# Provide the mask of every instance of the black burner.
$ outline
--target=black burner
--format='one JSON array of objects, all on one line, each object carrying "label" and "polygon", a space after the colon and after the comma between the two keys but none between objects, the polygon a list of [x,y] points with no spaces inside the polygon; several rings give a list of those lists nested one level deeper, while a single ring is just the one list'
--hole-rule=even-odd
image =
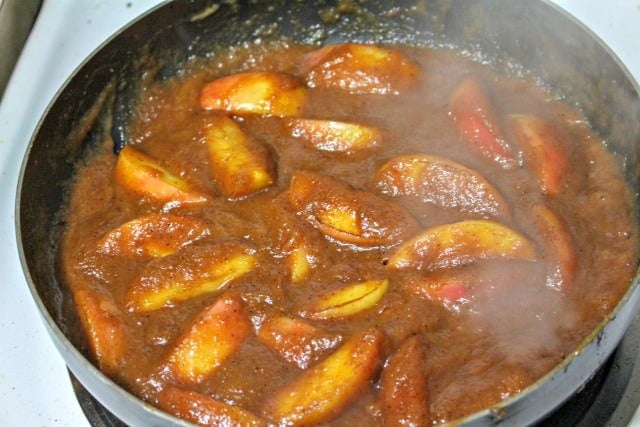
[{"label": "black burner", "polygon": [[126,427],[126,424],[124,423],[103,406],[90,394],[74,376],[70,372],[71,381],[75,394],[80,405],[91,426],[96,427]]},{"label": "black burner", "polygon": [[[538,424],[544,427],[562,427],[566,426],[589,427],[599,426],[626,427],[640,404],[640,364],[635,362],[640,355],[638,351],[640,346],[640,315],[636,315],[632,324],[614,353],[580,392],[549,416]],[[80,405],[90,424],[95,427],[123,427],[126,425],[100,404],[77,380],[74,376],[70,374],[73,387]]]},{"label": "black burner", "polygon": [[577,394],[555,412],[539,424],[543,426],[550,426],[554,427],[567,426],[589,427],[596,426],[621,427],[628,426],[635,412],[640,404],[640,363],[636,363],[640,355],[638,351],[640,347],[640,314],[636,314],[627,332],[612,355],[581,392]]}]

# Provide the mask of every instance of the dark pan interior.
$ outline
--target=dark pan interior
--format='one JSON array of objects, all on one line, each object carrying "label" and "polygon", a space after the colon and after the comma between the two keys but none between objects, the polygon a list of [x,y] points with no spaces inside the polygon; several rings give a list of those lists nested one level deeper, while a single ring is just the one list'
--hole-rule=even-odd
[{"label": "dark pan interior", "polygon": [[126,142],[128,116],[135,105],[136,89],[143,78],[163,79],[179,73],[182,65],[194,56],[209,56],[214,46],[227,46],[255,40],[287,39],[305,43],[322,44],[348,40],[381,43],[403,43],[454,48],[488,64],[501,73],[531,75],[554,94],[582,110],[607,143],[610,150],[618,155],[630,185],[638,195],[640,124],[640,105],[637,89],[628,74],[597,39],[552,6],[543,2],[514,2],[509,0],[453,1],[346,1],[239,1],[220,4],[202,0],[193,1],[179,0],[163,6],[127,28],[103,47],[79,69],[51,105],[33,139],[26,158],[19,190],[18,225],[24,264],[39,298],[58,328],[77,346],[82,347],[68,297],[56,272],[56,254],[59,237],[65,225],[61,209],[64,205],[65,189],[73,175],[74,165],[84,155],[94,139],[108,132],[117,144]]}]

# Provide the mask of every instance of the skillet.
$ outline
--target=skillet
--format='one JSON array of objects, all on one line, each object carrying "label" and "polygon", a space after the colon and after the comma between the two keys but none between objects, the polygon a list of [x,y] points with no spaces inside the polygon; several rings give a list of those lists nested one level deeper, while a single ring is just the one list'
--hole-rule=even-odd
[{"label": "skillet", "polygon": [[[629,185],[638,195],[640,124],[640,105],[637,86],[617,59],[590,33],[548,3],[487,0],[470,3],[462,1],[401,1],[391,4],[382,1],[309,3],[301,1],[245,2],[175,1],[158,7],[116,35],[80,67],[57,96],[42,119],[27,151],[19,184],[16,218],[21,259],[30,287],[51,337],[73,373],[99,401],[126,423],[134,425],[182,423],[132,397],[97,370],[81,352],[82,342],[69,296],[58,277],[56,267],[56,250],[64,223],[60,210],[65,198],[65,190],[77,162],[96,139],[108,132],[113,138],[115,152],[126,142],[128,118],[135,106],[136,90],[145,78],[162,79],[178,74],[181,66],[193,56],[207,56],[215,45],[232,45],[251,40],[285,37],[302,43],[329,44],[347,40],[364,42],[421,44],[453,48],[473,53],[500,73],[528,72],[568,103],[579,106],[621,162]],[[471,425],[532,423],[554,409],[586,383],[617,345],[636,311],[640,294],[637,275],[628,291],[607,319],[587,337],[576,351],[549,374],[512,399],[460,421]]]}]

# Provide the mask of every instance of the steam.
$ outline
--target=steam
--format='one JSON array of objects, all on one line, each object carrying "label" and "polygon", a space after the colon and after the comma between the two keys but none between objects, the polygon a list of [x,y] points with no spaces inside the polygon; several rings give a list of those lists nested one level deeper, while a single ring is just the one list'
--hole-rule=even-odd
[{"label": "steam", "polygon": [[481,289],[469,306],[465,316],[475,334],[484,338],[476,344],[485,347],[490,347],[493,355],[502,359],[500,363],[506,366],[532,366],[548,360],[549,368],[560,362],[576,343],[572,343],[566,331],[579,329],[580,315],[569,299],[561,292],[545,284],[544,272],[531,270],[531,274],[508,272],[498,279],[494,278],[497,273],[484,271],[485,278],[477,286]]}]

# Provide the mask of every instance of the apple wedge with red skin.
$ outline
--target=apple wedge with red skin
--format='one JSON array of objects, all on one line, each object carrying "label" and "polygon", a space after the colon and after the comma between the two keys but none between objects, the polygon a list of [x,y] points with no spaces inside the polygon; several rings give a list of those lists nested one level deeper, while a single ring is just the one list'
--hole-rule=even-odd
[{"label": "apple wedge with red skin", "polygon": [[359,123],[317,119],[301,118],[287,118],[283,120],[284,126],[288,129],[292,136],[303,141],[308,145],[320,151],[337,153],[352,154],[373,149],[381,145],[383,137],[381,131],[376,128]]},{"label": "apple wedge with red skin", "polygon": [[429,394],[427,388],[427,376],[423,365],[424,361],[424,350],[423,345],[418,336],[413,336],[405,341],[387,361],[381,374],[380,381],[380,403],[383,415],[384,425],[392,427],[397,426],[432,426],[429,406]]},{"label": "apple wedge with red skin", "polygon": [[478,260],[500,258],[511,259],[534,260],[536,256],[536,248],[530,240],[511,228],[496,222],[488,220],[466,220],[458,222],[440,225],[429,228],[397,248],[388,261],[388,266],[392,268],[414,268],[424,270],[434,270],[440,268],[449,268],[474,262]]},{"label": "apple wedge with red skin", "polygon": [[453,307],[468,301],[469,297],[469,289],[472,284],[471,279],[457,273],[447,274],[431,273],[426,276],[403,283],[403,288],[412,295],[441,303],[447,308]]},{"label": "apple wedge with red skin", "polygon": [[389,281],[386,279],[373,279],[354,283],[320,296],[307,308],[302,311],[301,315],[306,318],[317,320],[325,320],[355,315],[362,312],[370,309],[378,303],[385,294],[389,287]]},{"label": "apple wedge with red skin", "polygon": [[253,326],[246,312],[240,296],[234,293],[228,293],[222,295],[215,303],[205,309],[195,318],[177,341],[175,345],[168,353],[166,361],[162,369],[163,375],[168,375],[173,379],[186,384],[196,384],[201,382],[209,376],[229,358],[234,354],[244,341],[253,332]]},{"label": "apple wedge with red skin", "polygon": [[117,377],[122,367],[122,363],[129,352],[132,341],[123,319],[123,314],[115,302],[111,294],[104,290],[90,288],[76,289],[73,294],[78,316],[88,339],[89,347],[97,362],[99,369],[107,374]]},{"label": "apple wedge with red skin", "polygon": [[281,356],[285,360],[301,369],[306,369],[319,360],[329,351],[339,345],[342,340],[340,335],[326,331],[309,323],[302,319],[281,315],[269,317],[261,324],[257,335],[261,342]]},{"label": "apple wedge with red skin", "polygon": [[525,157],[538,177],[542,191],[551,196],[557,195],[562,188],[564,175],[568,165],[568,159],[567,154],[561,142],[561,138],[557,130],[548,122],[537,116],[528,114],[511,114],[510,119],[513,130],[523,150]]},{"label": "apple wedge with red skin", "polygon": [[508,205],[506,201],[497,189],[492,185],[478,172],[451,160],[433,155],[418,154],[400,156],[391,159],[377,170],[373,180],[373,186],[385,195],[392,196],[408,196],[416,198],[423,202],[446,208],[454,208],[469,214],[474,214],[482,217],[505,218],[510,217]]},{"label": "apple wedge with red skin", "polygon": [[547,280],[547,285],[556,289],[566,289],[571,287],[574,282],[577,273],[578,257],[578,253],[575,247],[573,239],[565,223],[558,217],[556,213],[544,204],[539,204],[532,207],[533,222],[550,251],[551,265],[551,270]]},{"label": "apple wedge with red skin", "polygon": [[126,297],[126,305],[129,310],[136,312],[148,312],[172,305],[178,302],[220,290],[230,282],[253,270],[257,264],[255,251],[243,243],[235,242],[206,242],[188,245],[171,255],[153,260],[143,267],[130,285]]},{"label": "apple wedge with red skin", "polygon": [[378,95],[397,94],[407,91],[420,77],[421,71],[418,65],[405,55],[394,49],[373,45],[353,43],[342,43],[344,44],[328,45],[306,54],[301,62],[300,71],[305,77],[306,81],[310,88],[320,87],[341,89],[353,94],[374,94]]},{"label": "apple wedge with red skin", "polygon": [[206,122],[204,131],[209,159],[214,179],[221,193],[224,197],[232,199],[244,197],[267,188],[275,182],[276,168],[275,164],[265,147],[250,138],[234,120],[223,115],[210,117]]},{"label": "apple wedge with red skin", "polygon": [[227,426],[266,427],[270,425],[267,421],[250,412],[236,405],[231,405],[218,401],[207,395],[194,391],[182,389],[174,386],[169,386],[161,391],[157,396],[157,403],[158,407],[166,412],[196,425],[212,427]]},{"label": "apple wedge with red skin", "polygon": [[377,329],[369,329],[353,335],[335,351],[320,362],[305,371],[277,392],[266,404],[263,411],[266,417],[279,425],[307,426],[329,422],[336,417],[366,389],[379,370],[383,357],[383,333]]},{"label": "apple wedge with red skin", "polygon": [[417,232],[418,224],[411,214],[403,208],[376,195],[356,189],[341,181],[329,176],[307,171],[297,171],[292,177],[288,193],[290,203],[303,218],[322,233],[337,241],[362,247],[390,247],[398,244]]},{"label": "apple wedge with red skin", "polygon": [[304,82],[294,76],[285,73],[268,71],[256,71],[254,72],[243,72],[219,78],[204,85],[200,92],[199,101],[200,107],[206,110],[222,110],[237,114],[255,114],[280,117],[291,116],[299,116],[303,113],[308,95],[308,90]]},{"label": "apple wedge with red skin", "polygon": [[474,76],[466,76],[453,92],[449,99],[450,114],[461,132],[463,139],[478,150],[481,154],[495,162],[505,169],[511,169],[518,166],[518,154],[505,138],[504,133],[498,122],[498,118],[491,100],[489,96],[479,81]]},{"label": "apple wedge with red skin", "polygon": [[155,213],[150,213],[126,222],[106,233],[96,244],[99,253],[116,256],[165,257],[185,246],[212,234],[211,226],[205,221],[199,218],[165,213],[161,214]]},{"label": "apple wedge with red skin", "polygon": [[158,161],[139,150],[126,145],[119,153],[114,173],[115,182],[122,188],[134,195],[160,203],[177,206],[202,204],[211,201],[209,195],[197,189],[162,166]]}]

